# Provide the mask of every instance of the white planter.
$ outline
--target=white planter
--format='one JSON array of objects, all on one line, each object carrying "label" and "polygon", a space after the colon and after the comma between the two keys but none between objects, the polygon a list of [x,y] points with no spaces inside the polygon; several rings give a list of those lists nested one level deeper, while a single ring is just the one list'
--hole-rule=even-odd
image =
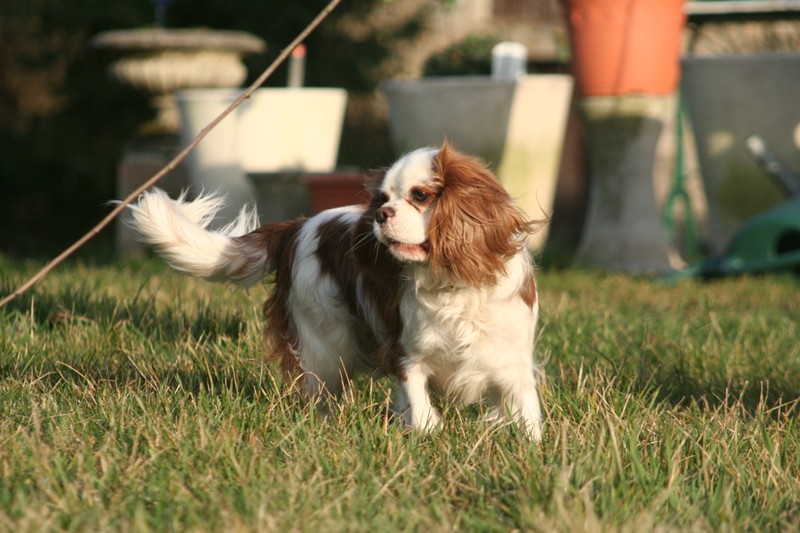
[{"label": "white planter", "polygon": [[[498,81],[478,76],[427,78],[414,81],[396,81],[383,85],[389,109],[390,131],[394,148],[398,155],[415,148],[427,145],[439,145],[446,138],[460,150],[484,158],[512,196],[529,217],[538,219],[551,214],[573,86],[572,78],[566,75],[533,75],[520,77],[517,81]],[[529,239],[531,249],[541,249],[546,239],[548,228],[544,227]]]},{"label": "white planter", "polygon": [[757,54],[704,57],[685,57],[682,61],[682,85],[695,137],[699,162],[708,205],[708,244],[712,254],[722,253],[731,236],[744,221],[786,199],[745,150],[745,138],[756,133],[764,139],[768,148],[792,168],[800,171],[800,106],[798,100],[800,85],[800,54],[761,53]]},{"label": "white planter", "polygon": [[[266,88],[258,90],[209,134],[188,157],[189,178],[194,190],[219,190],[229,197],[229,206],[218,215],[220,220],[230,219],[244,204],[260,198],[259,184],[270,175],[300,175],[306,173],[330,172],[335,168],[346,102],[346,90],[332,88]],[[186,145],[210,122],[235,100],[240,91],[211,89],[180,91],[177,95],[182,121],[181,138]],[[301,213],[273,213],[262,212],[265,219],[290,218]],[[263,195],[271,196],[273,188],[267,182]],[[259,175],[257,180],[250,180],[247,175]]]}]

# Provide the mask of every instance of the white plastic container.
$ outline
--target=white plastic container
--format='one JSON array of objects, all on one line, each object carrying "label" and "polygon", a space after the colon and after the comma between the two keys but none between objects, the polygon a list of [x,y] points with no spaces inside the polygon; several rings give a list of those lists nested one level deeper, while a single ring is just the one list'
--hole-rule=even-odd
[{"label": "white plastic container", "polygon": [[[247,203],[256,200],[259,195],[254,182],[248,178],[248,174],[259,174],[259,181],[269,174],[279,175],[329,172],[335,169],[347,97],[345,90],[334,88],[264,88],[258,90],[209,134],[188,157],[189,180],[195,193],[201,190],[211,190],[223,192],[229,199],[227,208],[218,214],[219,221],[229,220]],[[194,89],[177,92],[177,97],[181,118],[181,140],[185,146],[207,125],[238,97],[241,91],[226,89]]]},{"label": "white plastic container", "polygon": [[524,44],[517,42],[509,41],[505,41],[497,44],[493,47],[491,52],[492,58],[491,66],[492,70],[491,74],[493,80],[515,80],[527,73],[528,49]]}]

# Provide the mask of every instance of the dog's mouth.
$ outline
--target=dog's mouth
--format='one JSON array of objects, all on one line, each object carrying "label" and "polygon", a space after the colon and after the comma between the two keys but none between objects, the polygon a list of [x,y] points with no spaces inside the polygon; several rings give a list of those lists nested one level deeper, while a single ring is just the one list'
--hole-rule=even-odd
[{"label": "dog's mouth", "polygon": [[388,247],[394,254],[394,255],[403,260],[418,261],[424,260],[427,256],[430,250],[430,244],[427,240],[418,244],[413,244],[401,242],[393,239],[388,239]]}]

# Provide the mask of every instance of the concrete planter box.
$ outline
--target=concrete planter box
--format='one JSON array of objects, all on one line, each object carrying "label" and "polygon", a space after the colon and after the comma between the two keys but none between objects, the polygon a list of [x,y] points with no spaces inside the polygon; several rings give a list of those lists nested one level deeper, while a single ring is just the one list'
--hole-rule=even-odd
[{"label": "concrete planter box", "polygon": [[732,234],[745,220],[785,200],[769,178],[757,166],[745,149],[745,138],[751,134],[758,134],[764,139],[768,148],[792,168],[800,170],[800,106],[797,101],[800,84],[800,54],[765,53],[761,54],[705,57],[685,57],[682,61],[682,82],[686,103],[695,137],[700,168],[708,206],[707,225],[709,249],[713,254],[721,253]]},{"label": "concrete planter box", "polygon": [[[280,198],[289,191],[304,191],[300,176],[307,173],[330,172],[335,168],[347,97],[345,90],[332,88],[272,89],[259,89],[211,132],[188,157],[189,179],[195,190],[219,190],[229,197],[229,206],[218,215],[220,220],[231,219],[245,203],[260,199],[259,212],[265,220],[281,220],[302,214],[297,206],[308,205],[293,195],[283,203]],[[240,94],[231,90],[186,90],[177,94],[182,121],[181,138],[185,145]]]},{"label": "concrete planter box", "polygon": [[[454,77],[426,78],[414,81],[393,81],[383,86],[389,108],[390,132],[394,149],[398,155],[426,145],[439,145],[446,138],[460,150],[484,158],[520,206],[533,220],[551,214],[573,86],[572,77],[564,75],[533,75],[520,77],[517,81],[495,81],[488,77]],[[530,238],[529,245],[532,249],[542,249],[549,229],[545,227]]]}]

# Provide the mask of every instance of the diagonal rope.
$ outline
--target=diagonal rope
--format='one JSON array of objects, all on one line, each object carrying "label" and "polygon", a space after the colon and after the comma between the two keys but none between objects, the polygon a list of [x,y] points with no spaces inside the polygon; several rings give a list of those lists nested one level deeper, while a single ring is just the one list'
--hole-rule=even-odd
[{"label": "diagonal rope", "polygon": [[204,128],[200,132],[194,139],[163,168],[116,205],[112,211],[87,233],[47,264],[22,285],[13,292],[0,300],[0,309],[24,293],[47,275],[52,270],[99,233],[133,201],[145,190],[153,185],[178,166],[211,130],[248,98],[262,85],[287,58],[296,47],[300,44],[322,23],[342,0],[331,0],[309,24],[295,38],[246,90],[220,114]]}]

